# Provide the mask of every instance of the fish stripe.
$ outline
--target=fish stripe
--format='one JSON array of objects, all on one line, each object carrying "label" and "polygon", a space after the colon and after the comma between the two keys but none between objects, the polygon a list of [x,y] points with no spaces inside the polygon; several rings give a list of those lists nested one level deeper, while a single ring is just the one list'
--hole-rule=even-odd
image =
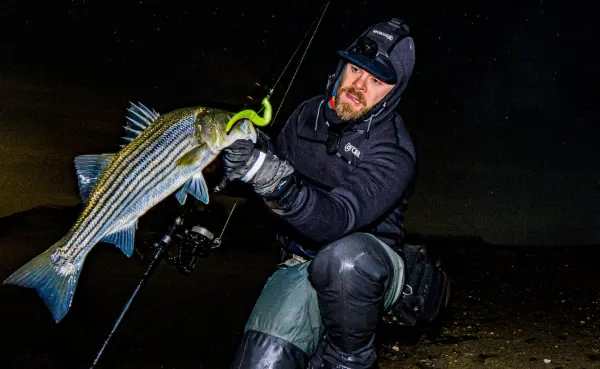
[{"label": "fish stripe", "polygon": [[[201,170],[225,147],[238,139],[256,139],[256,133],[248,121],[228,133],[224,129],[229,119],[226,112],[199,107],[179,109],[162,116],[146,108],[132,104],[133,113],[129,115],[140,124],[145,123],[140,114],[153,121],[116,154],[111,154],[111,158],[95,182],[82,211],[72,227],[62,239],[7,278],[4,283],[35,288],[51,311],[56,321],[60,321],[69,309],[85,257],[97,243],[108,235],[130,225],[159,202],[174,192],[195,175],[201,175]],[[194,159],[182,163],[180,159],[198,147],[202,145],[200,152],[194,152]],[[138,127],[131,122],[128,127],[136,131]],[[131,131],[126,129],[125,137],[132,137]],[[128,254],[129,249],[121,248]]]},{"label": "fish stripe", "polygon": [[[167,148],[172,149],[171,153],[176,152],[181,150],[174,150],[182,141],[190,136],[193,132],[193,127],[188,124],[189,129],[183,131],[179,125],[174,127],[175,132],[167,131],[164,136],[159,139],[154,146],[141,155],[137,155],[137,160],[131,164],[133,165],[133,171],[123,171],[124,175],[118,183],[109,194],[109,202],[102,207],[103,211],[94,218],[96,224],[91,224],[92,228],[97,232],[85,232],[84,238],[79,241],[85,244],[92,243],[92,237],[100,233],[99,238],[103,237],[104,233],[108,233],[107,228],[114,228],[113,219],[115,215],[119,215],[126,204],[124,197],[130,195],[144,195],[143,190],[139,189],[139,181],[147,181],[152,179],[148,174],[155,174],[155,176],[171,163],[175,159],[170,155],[163,155]],[[177,138],[177,131],[181,131],[186,134]],[[99,230],[97,226],[98,222],[102,225]],[[153,165],[152,169],[148,164],[150,161]],[[129,191],[134,188],[138,189],[135,191]],[[180,142],[174,141],[178,138]]]},{"label": "fish stripe", "polygon": [[[88,234],[82,243],[91,244],[95,244],[93,239],[96,235],[98,240],[115,229],[117,225],[114,221],[122,216],[125,211],[135,214],[139,212],[130,210],[129,205],[134,204],[141,198],[148,197],[160,182],[169,176],[172,171],[172,162],[180,155],[186,152],[188,148],[189,144],[184,144],[172,150],[172,155],[162,157],[162,159],[153,171],[147,176],[143,177],[143,183],[138,183],[134,185],[137,191],[129,191],[125,188],[118,194],[119,198],[115,197],[115,204],[111,204],[105,208],[108,210],[103,215],[103,219],[98,223],[102,224],[101,228],[96,228],[96,232]],[[122,223],[127,224],[131,221],[128,217],[122,217]],[[155,204],[151,201],[145,204],[151,207]],[[80,252],[83,251],[80,247]]]},{"label": "fish stripe", "polygon": [[[107,214],[108,219],[104,220],[103,231],[109,226],[114,226],[115,218],[121,218],[121,224],[128,223],[132,220],[127,217],[122,217],[123,212],[127,211],[131,212],[132,209],[128,209],[129,205],[140,200],[140,198],[147,197],[153,192],[160,183],[171,175],[177,175],[177,173],[173,173],[173,161],[193,147],[189,143],[189,134],[181,137],[178,143],[174,142],[169,145],[171,149],[167,155],[157,155],[157,159],[153,160],[154,168],[146,174],[134,177],[136,181],[128,185],[124,186],[123,190],[115,198],[115,204],[111,204],[110,209],[113,210],[111,214]],[[152,202],[144,202],[151,207],[154,205]],[[131,188],[135,188],[137,191],[127,191]]]},{"label": "fish stripe", "polygon": [[[145,176],[139,173],[148,167],[156,168],[156,158],[164,157],[164,151],[168,148],[172,150],[174,148],[171,141],[177,138],[172,131],[182,125],[190,125],[193,130],[193,118],[200,112],[188,109],[186,115],[184,111],[175,124],[172,119],[159,119],[151,125],[135,140],[118,154],[109,164],[102,176],[98,179],[97,189],[93,191],[95,196],[91,197],[87,207],[82,213],[79,220],[73,228],[74,234],[62,249],[69,252],[64,256],[73,258],[73,251],[78,255],[91,240],[90,232],[97,234],[100,229],[96,229],[99,223],[103,223],[105,229],[109,224],[105,216],[115,211],[115,203],[119,204],[120,197],[115,194],[120,192],[124,193],[135,188],[131,184],[124,189],[123,182],[127,183],[127,177],[134,178],[141,178]],[[75,243],[84,247],[72,247]],[[135,168],[132,170],[123,170],[123,168]]]},{"label": "fish stripe", "polygon": [[[149,154],[147,151],[145,155],[138,155],[137,159],[137,163],[133,163],[133,167],[134,171],[125,171],[128,175],[119,182],[118,186],[114,186],[113,191],[109,191],[108,196],[109,202],[105,203],[100,213],[93,218],[94,221],[87,228],[88,232],[82,232],[82,239],[78,240],[83,244],[94,244],[93,240],[94,236],[103,237],[105,233],[109,233],[107,228],[114,228],[115,224],[112,224],[113,216],[123,204],[123,197],[131,193],[138,193],[138,191],[129,191],[137,187],[135,182],[130,184],[132,178],[146,178],[143,171],[147,165],[148,160],[156,161],[151,154],[158,155],[159,158],[163,157],[164,147],[169,146],[174,148],[171,142],[166,142],[165,145],[158,145],[158,151],[156,145]],[[111,197],[110,192],[116,192]],[[157,167],[156,163],[153,167]],[[98,225],[102,227],[99,229]]]}]

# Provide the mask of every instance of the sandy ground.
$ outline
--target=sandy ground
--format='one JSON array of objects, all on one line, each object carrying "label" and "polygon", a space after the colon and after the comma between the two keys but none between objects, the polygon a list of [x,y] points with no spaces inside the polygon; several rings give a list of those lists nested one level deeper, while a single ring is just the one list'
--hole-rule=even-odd
[{"label": "sandy ground", "polygon": [[[421,241],[441,250],[454,282],[452,302],[439,335],[428,338],[403,329],[383,325],[378,333],[381,368],[600,368],[600,288],[599,249],[581,247],[559,248],[505,247],[488,245],[467,239],[430,239]],[[97,368],[227,368],[242,332],[244,323],[265,281],[274,270],[279,259],[277,246],[272,242],[274,224],[249,201],[237,207],[222,247],[198,263],[197,269],[189,276],[183,275],[165,261],[161,262],[130,309],[99,362]],[[163,230],[172,204],[168,200],[142,218],[137,240],[139,253],[129,260],[118,249],[106,244],[97,245],[87,259],[70,312],[61,323],[55,324],[43,303],[33,291],[13,286],[0,285],[0,324],[5,342],[0,348],[0,368],[89,368],[118,315],[137,284],[150,260],[148,244],[156,240]],[[78,207],[38,208],[0,220],[0,278],[4,278],[21,265],[56,241],[71,225],[79,211]],[[227,205],[214,204],[200,221],[216,231],[225,220]]]},{"label": "sandy ground", "polygon": [[[452,303],[439,335],[430,337],[394,327],[382,326],[378,335],[382,368],[600,368],[600,286],[599,249],[592,247],[544,247],[496,246],[465,238],[412,239],[439,249],[443,255],[454,282]],[[72,163],[74,155],[114,151],[124,120],[124,103],[136,95],[126,91],[102,91],[93,87],[33,83],[4,76],[0,82],[0,208],[0,276],[3,280],[13,271],[52,244],[64,234],[77,216],[78,207],[69,207],[79,202]],[[250,310],[264,283],[279,261],[278,247],[273,242],[273,224],[248,203],[236,212],[222,248],[198,264],[197,270],[189,276],[181,275],[172,265],[162,262],[140,294],[101,359],[98,368],[227,368]],[[142,218],[137,241],[139,253],[129,260],[111,245],[99,244],[88,257],[71,310],[61,324],[55,324],[43,303],[33,291],[10,286],[0,286],[0,327],[5,344],[0,347],[0,368],[88,368],[149,263],[149,252],[145,244],[154,241],[165,228],[164,220],[171,207],[167,203]],[[225,221],[225,210],[217,206],[207,219],[214,230]],[[432,217],[412,215],[413,221],[432,222]],[[227,209],[232,203],[221,198]]]}]

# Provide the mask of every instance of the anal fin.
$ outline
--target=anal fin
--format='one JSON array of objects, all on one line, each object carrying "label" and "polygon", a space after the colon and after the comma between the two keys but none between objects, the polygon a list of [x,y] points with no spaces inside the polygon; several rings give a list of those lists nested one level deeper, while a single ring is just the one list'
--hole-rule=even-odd
[{"label": "anal fin", "polygon": [[118,247],[127,257],[131,257],[133,253],[134,247],[135,236],[135,232],[137,228],[137,220],[130,224],[104,237],[100,242],[111,243]]}]

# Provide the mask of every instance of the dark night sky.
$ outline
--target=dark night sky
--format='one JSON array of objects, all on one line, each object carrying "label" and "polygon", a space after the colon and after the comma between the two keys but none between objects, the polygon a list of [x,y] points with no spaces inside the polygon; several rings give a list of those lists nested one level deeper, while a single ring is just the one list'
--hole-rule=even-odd
[{"label": "dark night sky", "polygon": [[[375,22],[399,15],[410,23],[417,49],[417,66],[400,110],[417,145],[420,158],[419,183],[406,219],[409,231],[440,235],[475,235],[491,242],[510,244],[521,243],[561,244],[600,243],[600,151],[596,142],[600,136],[598,98],[599,69],[597,20],[598,5],[581,1],[565,2],[534,1],[516,2],[412,2],[336,1],[332,2],[279,116],[284,118],[299,102],[323,91],[326,75],[332,72],[336,62],[335,51],[348,45],[364,28]],[[323,3],[315,1],[220,3],[186,5],[176,1],[125,1],[115,5],[76,1],[42,5],[28,1],[11,1],[0,5],[0,80],[18,80],[52,90],[59,86],[114,95],[123,110],[129,100],[138,100],[163,112],[174,108],[198,104],[224,105],[234,110],[242,108],[248,94],[261,97],[253,82],[272,83]],[[32,146],[50,144],[42,138],[56,130],[76,141],[78,125],[63,119],[61,128],[49,119],[32,124],[27,134],[18,134],[22,152],[35,151]],[[0,119],[5,133],[18,131],[22,123],[6,99],[0,103]],[[100,133],[115,132],[123,122],[109,119],[93,128],[102,141]],[[78,145],[60,148],[61,155],[70,157],[86,148],[82,140]],[[278,105],[291,75],[290,71],[271,99]],[[3,160],[8,167],[18,159],[9,149]],[[96,119],[105,114],[99,98]],[[20,159],[28,167],[36,156]],[[38,95],[52,104],[52,94]],[[3,192],[15,186],[0,183]]]}]

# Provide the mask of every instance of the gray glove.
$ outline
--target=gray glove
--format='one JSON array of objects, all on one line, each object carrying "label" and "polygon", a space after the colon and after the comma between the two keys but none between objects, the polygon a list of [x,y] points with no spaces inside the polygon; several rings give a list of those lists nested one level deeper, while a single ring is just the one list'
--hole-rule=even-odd
[{"label": "gray glove", "polygon": [[294,169],[287,161],[279,159],[276,155],[256,149],[251,140],[237,140],[221,152],[221,161],[223,168],[223,177],[219,183],[215,188],[215,192],[219,192],[226,188],[228,184],[235,180],[240,180],[247,183],[250,183],[257,194],[264,197],[270,198],[280,182],[293,174]]}]

